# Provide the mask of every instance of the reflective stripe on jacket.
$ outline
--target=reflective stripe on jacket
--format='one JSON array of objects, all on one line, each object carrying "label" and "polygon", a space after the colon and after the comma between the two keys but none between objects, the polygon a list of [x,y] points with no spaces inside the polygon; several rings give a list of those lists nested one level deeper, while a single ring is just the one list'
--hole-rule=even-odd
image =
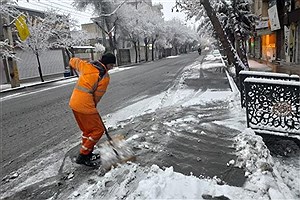
[{"label": "reflective stripe on jacket", "polygon": [[78,58],[71,58],[69,63],[71,67],[78,71],[80,75],[73,91],[72,95],[70,99],[69,106],[75,111],[80,113],[89,114],[97,113],[97,104],[106,91],[108,84],[109,84],[110,78],[106,68],[102,63],[101,66],[105,69],[106,73],[100,78],[100,73],[96,66],[86,61],[82,60]]}]

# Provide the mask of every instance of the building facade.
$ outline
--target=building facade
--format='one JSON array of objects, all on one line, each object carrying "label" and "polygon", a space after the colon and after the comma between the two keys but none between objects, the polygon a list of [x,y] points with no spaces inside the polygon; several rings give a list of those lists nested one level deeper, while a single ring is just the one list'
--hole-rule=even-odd
[{"label": "building facade", "polygon": [[[295,70],[300,70],[300,0],[255,0],[253,6],[253,11],[259,18],[256,25],[255,31],[249,41],[249,56],[265,63],[273,67],[280,66],[294,66]],[[276,69],[272,70],[276,72]]]},{"label": "building facade", "polygon": [[97,43],[103,44],[104,43],[104,39],[102,38],[106,35],[103,34],[103,32],[97,24],[93,23],[88,23],[86,24],[81,24],[81,29],[87,32],[89,41],[89,44],[94,46]]}]

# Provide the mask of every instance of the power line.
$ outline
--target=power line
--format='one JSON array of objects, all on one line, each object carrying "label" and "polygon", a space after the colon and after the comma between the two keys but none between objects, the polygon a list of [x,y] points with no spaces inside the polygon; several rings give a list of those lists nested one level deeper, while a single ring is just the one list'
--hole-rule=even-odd
[{"label": "power line", "polygon": [[80,13],[84,13],[85,15],[85,12],[81,11],[78,10],[74,7],[69,6],[69,4],[67,5],[63,2],[59,2],[64,4],[61,4],[51,1],[48,2],[53,3],[57,5],[65,7],[69,9],[73,9],[71,10],[75,9],[76,12]]},{"label": "power line", "polygon": [[[63,11],[69,14],[74,15],[78,17],[85,17],[90,19],[91,17],[92,16],[85,13],[79,11],[74,8],[70,8],[69,6],[66,10],[66,6],[52,2],[49,2],[58,5],[58,6],[55,6],[50,4],[42,3],[41,1],[35,2],[33,2],[33,0],[31,2],[27,2],[30,7],[30,5],[37,6],[42,9],[47,10],[50,8],[52,8],[56,9],[60,11]],[[64,6],[62,7],[58,7],[60,6]],[[71,9],[68,9],[69,8]]]},{"label": "power line", "polygon": [[78,12],[74,7],[74,10],[67,10],[67,9],[55,6],[53,6],[53,5],[40,2],[36,3],[38,4],[35,3],[34,5],[37,5],[49,9],[49,7],[51,8],[55,8],[59,10],[66,11],[64,12],[70,13],[74,15],[76,15],[80,17],[81,16],[89,17],[90,19],[91,15],[87,15],[86,13]]}]

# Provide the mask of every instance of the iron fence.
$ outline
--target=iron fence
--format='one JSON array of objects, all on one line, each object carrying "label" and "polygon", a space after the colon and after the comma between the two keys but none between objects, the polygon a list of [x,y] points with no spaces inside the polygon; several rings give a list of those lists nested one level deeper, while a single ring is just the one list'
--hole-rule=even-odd
[{"label": "iron fence", "polygon": [[245,86],[245,101],[247,121],[247,126],[255,130],[262,130],[274,133],[281,133],[285,135],[296,135],[300,136],[300,82],[295,81],[275,80],[266,79],[260,78],[246,78],[244,82]]},{"label": "iron fence", "polygon": [[257,78],[261,78],[277,80],[283,80],[296,81],[300,81],[300,77],[297,75],[293,75],[289,76],[288,74],[280,73],[265,72],[253,71],[240,71],[239,76],[240,79],[239,83],[240,87],[241,105],[243,107],[245,107],[245,98],[246,100],[245,91],[245,87],[244,80],[249,77]]}]

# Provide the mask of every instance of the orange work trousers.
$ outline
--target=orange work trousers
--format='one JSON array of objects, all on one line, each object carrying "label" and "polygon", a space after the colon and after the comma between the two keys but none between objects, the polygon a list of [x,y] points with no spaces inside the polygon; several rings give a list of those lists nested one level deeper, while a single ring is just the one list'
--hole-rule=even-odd
[{"label": "orange work trousers", "polygon": [[103,135],[105,129],[104,128],[101,117],[98,113],[92,114],[85,114],[79,113],[73,110],[73,113],[80,129],[81,129],[82,133],[82,145],[80,149],[80,154],[86,155],[93,151],[93,149],[95,145]]}]

